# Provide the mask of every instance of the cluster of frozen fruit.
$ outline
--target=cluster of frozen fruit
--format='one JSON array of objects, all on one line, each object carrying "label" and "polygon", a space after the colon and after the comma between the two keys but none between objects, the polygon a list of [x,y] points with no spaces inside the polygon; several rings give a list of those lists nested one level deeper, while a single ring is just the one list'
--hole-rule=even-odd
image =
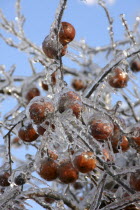
[{"label": "cluster of frozen fruit", "polygon": [[55,38],[57,38],[57,34],[54,34],[56,33],[47,36],[44,40],[42,44],[42,47],[43,51],[48,58],[52,59],[56,59],[65,55],[66,53],[67,48],[67,44],[71,42],[74,39],[75,35],[75,29],[70,23],[66,22],[61,22],[60,32],[59,30],[58,35],[58,40]]},{"label": "cluster of frozen fruit", "polygon": [[75,182],[78,178],[79,172],[83,173],[87,173],[92,171],[96,166],[96,160],[94,157],[92,152],[85,152],[81,153],[75,157],[73,161],[72,160],[68,160],[62,161],[59,163],[59,161],[57,161],[58,156],[50,151],[50,154],[48,158],[43,159],[40,163],[39,171],[38,172],[42,178],[48,181],[52,181],[56,179],[57,178],[63,183],[67,184]]},{"label": "cluster of frozen fruit", "polygon": [[[53,113],[57,110],[61,113],[68,109],[72,110],[73,115],[80,119],[81,113],[85,111],[85,108],[82,103],[81,99],[79,95],[73,91],[67,91],[60,96],[58,103],[58,107],[56,108],[53,103],[49,98],[45,97],[36,97],[29,102],[28,107],[28,115],[31,120],[33,124],[30,123],[21,127],[18,132],[18,135],[20,139],[26,142],[30,142],[34,141],[41,135],[45,135],[46,127],[43,127],[43,123],[44,124],[51,127],[51,128],[55,133],[55,125],[49,123],[49,119],[53,117]],[[96,166],[96,158],[94,157],[92,152],[84,152],[74,158],[74,160],[72,163],[70,160],[66,161],[61,161],[59,164],[58,157],[51,151],[48,156],[48,157],[40,161],[40,167],[38,172],[42,178],[48,181],[54,180],[54,179],[58,178],[64,183],[70,183],[76,181],[78,178],[78,172],[87,173],[93,170]],[[110,139],[114,153],[119,152],[118,145],[125,153],[129,148],[129,143],[127,137],[121,135],[121,132],[117,124],[115,124],[106,116],[99,114],[90,117],[88,124],[90,133],[95,139],[101,143]],[[140,145],[140,136],[134,137],[131,139],[138,145]],[[139,132],[140,128],[136,126],[132,128],[132,132]],[[106,150],[105,156],[109,159]],[[33,125],[36,125],[36,130]]]},{"label": "cluster of frozen fruit", "polygon": [[[26,123],[22,125],[18,132],[18,135],[21,140],[25,142],[31,142],[36,140],[39,136],[44,134],[49,125],[54,132],[55,130],[55,124],[50,124],[49,120],[57,110],[61,113],[71,108],[73,114],[76,118],[80,119],[81,113],[85,111],[85,108],[82,102],[80,96],[76,92],[72,91],[68,91],[62,94],[59,99],[57,109],[56,106],[50,98],[46,97],[41,97],[38,88],[34,87],[27,92],[25,97],[28,103],[27,114],[31,121],[30,123]],[[51,151],[48,153],[48,157],[40,161],[40,167],[38,172],[43,179],[50,181],[59,178],[62,182],[67,184],[76,181],[78,178],[78,173],[88,173],[92,171],[96,166],[96,159],[92,152],[84,152],[74,157],[73,161],[62,161],[59,163],[57,155]],[[90,127],[90,133],[96,140],[101,142],[106,141],[110,139],[114,152],[118,152],[118,144],[122,151],[127,151],[129,148],[129,144],[128,140],[126,136],[122,136],[119,127],[115,124],[108,118],[103,116],[92,116],[89,120],[88,126]],[[49,36],[44,39],[42,46],[43,50],[46,56],[54,59],[60,56],[65,54],[67,46],[75,37],[75,29],[71,24],[66,22],[62,22],[60,30],[58,33],[58,37],[60,44],[60,54],[59,56],[58,47],[54,41],[54,37]],[[108,78],[108,83],[114,88],[124,88],[127,84],[129,78],[127,72],[120,67],[115,67],[111,72]],[[134,174],[132,174],[130,179],[130,183],[134,189],[140,191],[140,178],[136,179]],[[136,57],[131,63],[131,68],[134,73],[140,71],[140,60]],[[74,88],[78,91],[85,88],[85,85],[82,80],[75,79],[72,84]],[[9,186],[8,178],[10,174],[6,172],[6,173],[0,175],[0,186]],[[140,135],[132,137],[132,139],[136,144],[140,146]],[[56,71],[51,76],[52,85],[56,85]],[[18,185],[24,184],[23,180],[21,176],[14,182]],[[139,132],[140,130],[139,126],[133,126],[132,132]],[[42,82],[42,87],[44,90],[48,90],[48,85]],[[107,151],[105,156],[108,156]],[[36,125],[36,130],[34,126],[34,125]],[[133,183],[137,182],[137,184]]]},{"label": "cluster of frozen fruit", "polygon": [[[60,30],[58,33],[58,39],[60,46],[59,48],[56,42],[55,35],[48,35],[44,40],[42,44],[42,47],[43,51],[48,58],[55,59],[60,57],[58,56],[63,56],[66,54],[67,44],[74,40],[75,34],[75,29],[70,23],[66,22],[61,22],[61,25]],[[108,82],[111,87],[116,88],[123,88],[127,86],[127,83],[129,79],[128,74],[125,69],[124,69],[121,67],[115,67],[111,73],[108,78]],[[84,81],[80,79],[76,79],[72,81],[72,86],[78,91],[86,88],[86,85]],[[139,72],[140,70],[140,61],[139,57],[137,57],[133,59],[130,64],[130,67],[133,72]],[[45,85],[44,88],[45,90]]]}]

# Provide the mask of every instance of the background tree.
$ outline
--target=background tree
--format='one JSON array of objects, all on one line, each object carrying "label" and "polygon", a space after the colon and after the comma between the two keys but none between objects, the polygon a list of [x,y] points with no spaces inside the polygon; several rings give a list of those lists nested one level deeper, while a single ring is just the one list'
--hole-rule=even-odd
[{"label": "background tree", "polygon": [[[140,139],[139,110],[140,103],[139,94],[139,80],[138,82],[140,68],[139,47],[139,24],[140,18],[137,17],[132,30],[128,25],[124,14],[120,15],[121,21],[124,27],[125,33],[123,40],[115,41],[113,26],[113,20],[106,6],[105,2],[99,0],[98,4],[105,12],[109,27],[108,28],[110,40],[109,45],[94,48],[87,45],[85,41],[78,42],[74,40],[76,32],[75,27],[70,23],[62,20],[67,4],[67,0],[60,0],[57,10],[48,35],[42,41],[42,47],[38,46],[28,39],[24,31],[25,18],[22,14],[20,0],[16,0],[16,17],[14,21],[8,20],[2,11],[0,13],[0,27],[2,30],[0,37],[6,44],[28,54],[28,59],[32,73],[30,76],[26,75],[20,76],[15,75],[16,66],[14,64],[8,71],[4,65],[0,65],[0,85],[1,103],[11,109],[1,114],[0,129],[1,133],[0,154],[1,159],[0,182],[0,190],[1,196],[0,209],[31,209],[28,199],[33,200],[39,205],[38,209],[44,208],[49,209],[91,209],[140,209],[140,181],[139,154]],[[100,63],[95,64],[93,57],[100,56],[101,53],[107,64],[102,68]],[[66,57],[75,63],[75,68],[64,65],[62,56]],[[16,155],[15,148],[16,146],[16,151],[20,151],[22,155]],[[114,94],[118,96],[114,104]],[[15,104],[14,108],[10,108],[12,103]],[[70,47],[74,52],[67,51]],[[9,33],[8,39],[5,32]],[[10,97],[10,105],[7,103]]]}]

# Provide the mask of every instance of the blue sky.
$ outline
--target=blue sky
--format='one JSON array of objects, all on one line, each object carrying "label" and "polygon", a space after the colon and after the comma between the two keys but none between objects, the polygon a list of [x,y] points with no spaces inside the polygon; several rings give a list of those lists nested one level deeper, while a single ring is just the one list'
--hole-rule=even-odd
[{"label": "blue sky", "polygon": [[[73,24],[76,30],[76,40],[85,39],[89,45],[94,46],[105,45],[109,43],[109,38],[107,29],[108,23],[106,18],[105,13],[102,8],[97,5],[93,5],[91,6],[84,4],[82,0],[69,0],[67,8],[64,14],[63,21],[69,22]],[[54,19],[54,15],[59,1],[57,0],[51,0],[51,4],[49,0],[32,0],[28,1],[22,1],[22,9],[23,13],[27,19],[25,25],[25,30],[27,37],[36,43],[36,44],[41,46],[41,44],[45,36],[49,34],[50,26]],[[140,0],[116,0],[114,4],[108,4],[109,11],[114,20],[114,26],[115,40],[119,40],[123,37],[124,31],[119,16],[119,15],[124,12],[131,28],[133,24],[137,15],[140,15]],[[27,61],[27,57],[22,53],[5,45],[3,41],[0,41],[0,55],[1,53],[0,63],[4,64],[8,67],[15,63],[17,66],[17,72],[21,75],[22,73],[27,74],[29,71],[29,65]],[[1,7],[8,19],[13,19],[15,15],[14,6],[15,0],[0,0],[0,6]],[[24,70],[23,67],[23,59],[24,61]],[[22,70],[20,69],[22,64]]]},{"label": "blue sky", "polygon": [[[74,25],[76,32],[76,40],[85,39],[89,45],[93,46],[106,45],[110,42],[107,29],[108,25],[107,19],[104,12],[102,8],[97,5],[85,5],[82,1],[78,0],[68,0],[68,5],[66,10],[64,14],[63,21],[67,21]],[[22,0],[22,11],[26,18],[25,28],[25,32],[28,38],[33,41],[40,46],[45,36],[49,34],[49,30],[54,18],[55,11],[58,5],[59,0],[27,0],[29,1]],[[123,13],[126,13],[126,18],[129,24],[130,28],[132,27],[136,16],[140,15],[140,0],[116,0],[114,4],[108,4],[109,11],[114,20],[114,26],[115,40],[119,40],[123,38],[124,29],[120,20],[119,15]],[[7,69],[13,64],[17,65],[16,75],[29,75],[30,69],[27,57],[24,53],[19,53],[19,51],[10,47],[6,46],[4,42],[0,40],[0,64],[5,64]],[[8,19],[14,19],[15,15],[14,6],[15,0],[0,0],[0,7],[4,12]],[[42,209],[36,204],[33,209],[36,210]],[[98,65],[102,65],[102,60],[98,60]],[[71,63],[64,59],[64,60],[69,66]],[[7,38],[11,35],[6,34]]]}]

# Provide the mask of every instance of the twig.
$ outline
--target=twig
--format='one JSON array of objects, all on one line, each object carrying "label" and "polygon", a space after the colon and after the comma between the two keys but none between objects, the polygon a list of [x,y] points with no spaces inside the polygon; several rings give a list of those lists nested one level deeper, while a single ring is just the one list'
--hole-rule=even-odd
[{"label": "twig", "polygon": [[139,53],[140,51],[139,49],[133,49],[135,48],[131,49],[132,48],[128,49],[127,49],[123,55],[121,52],[121,59],[120,57],[120,56],[119,56],[111,61],[109,65],[108,63],[102,70],[104,73],[99,77],[101,78],[97,79],[97,82],[91,86],[90,90],[84,95],[87,98],[89,98],[91,95],[97,88],[104,79],[111,71],[114,67],[118,65],[125,59],[133,56],[134,55]]}]

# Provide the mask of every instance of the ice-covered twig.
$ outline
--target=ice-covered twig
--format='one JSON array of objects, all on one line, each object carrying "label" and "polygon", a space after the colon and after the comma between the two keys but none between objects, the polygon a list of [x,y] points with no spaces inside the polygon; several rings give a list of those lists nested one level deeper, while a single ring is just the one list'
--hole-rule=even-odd
[{"label": "ice-covered twig", "polygon": [[109,33],[111,41],[111,45],[114,52],[115,55],[115,49],[116,47],[114,39],[113,24],[113,18],[111,17],[110,16],[109,12],[106,6],[104,1],[102,0],[98,0],[98,4],[103,8],[106,14],[109,24],[109,28],[107,29],[109,29]]},{"label": "ice-covered twig", "polygon": [[102,76],[99,76],[93,85],[90,85],[90,90],[87,92],[86,90],[83,96],[87,98],[89,98],[92,94],[97,88],[100,84],[111,71],[114,67],[120,64],[123,60],[131,57],[139,53],[140,51],[139,46],[131,48],[130,48],[124,51],[114,59],[102,69],[102,72],[105,72],[100,75]]},{"label": "ice-covered twig", "polygon": [[123,24],[125,28],[128,35],[128,36],[134,45],[136,45],[136,41],[134,36],[133,36],[132,32],[130,32],[127,22],[125,18],[125,14],[121,14],[120,16]]}]

